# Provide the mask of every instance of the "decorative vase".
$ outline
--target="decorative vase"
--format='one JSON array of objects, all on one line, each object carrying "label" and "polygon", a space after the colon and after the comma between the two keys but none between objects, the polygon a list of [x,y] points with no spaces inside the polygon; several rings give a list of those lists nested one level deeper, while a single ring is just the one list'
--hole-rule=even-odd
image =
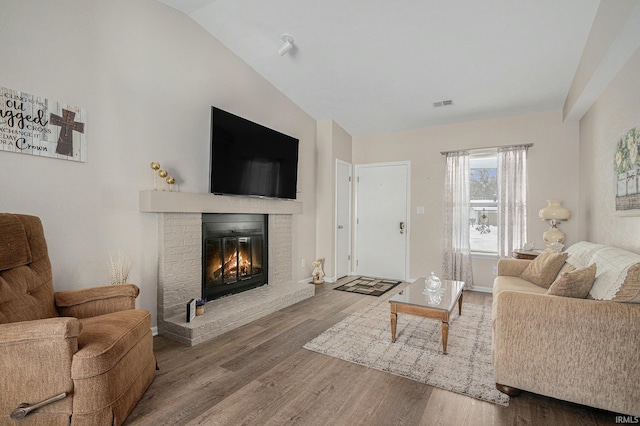
[{"label": "decorative vase", "polygon": [[425,285],[425,290],[430,291],[437,291],[441,286],[441,280],[436,276],[434,272],[431,272],[429,278],[426,280]]},{"label": "decorative vase", "polygon": [[205,306],[203,305],[199,305],[201,306],[196,306],[196,316],[200,316],[204,314],[205,312]]}]

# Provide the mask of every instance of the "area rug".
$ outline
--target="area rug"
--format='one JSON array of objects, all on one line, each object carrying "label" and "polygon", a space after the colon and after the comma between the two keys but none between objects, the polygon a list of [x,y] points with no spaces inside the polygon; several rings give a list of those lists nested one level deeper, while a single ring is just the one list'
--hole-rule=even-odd
[{"label": "area rug", "polygon": [[491,307],[463,303],[461,316],[455,308],[450,321],[447,350],[447,355],[442,354],[441,324],[439,320],[398,313],[396,343],[391,343],[390,319],[388,299],[394,294],[388,293],[335,325],[316,338],[304,345],[306,349],[410,379],[443,389],[504,406],[509,405],[509,397],[496,389],[491,358]]},{"label": "area rug", "polygon": [[401,283],[401,281],[387,280],[361,276],[347,283],[335,288],[335,290],[338,290],[355,293],[364,294],[375,296],[381,296]]}]

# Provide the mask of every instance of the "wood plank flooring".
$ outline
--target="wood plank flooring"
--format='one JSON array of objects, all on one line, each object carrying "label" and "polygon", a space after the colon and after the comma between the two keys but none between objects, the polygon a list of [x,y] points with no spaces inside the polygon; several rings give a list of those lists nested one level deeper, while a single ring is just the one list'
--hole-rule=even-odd
[{"label": "wood plank flooring", "polygon": [[[616,414],[524,392],[519,397],[511,398],[510,407],[502,407],[303,349],[303,345],[333,325],[372,301],[373,297],[331,290],[347,280],[317,286],[315,296],[194,347],[187,347],[159,336],[154,338],[154,348],[160,368],[153,383],[126,421],[126,425],[359,425],[567,425],[614,425]],[[464,294],[464,303],[491,305],[492,295],[470,291]]]}]

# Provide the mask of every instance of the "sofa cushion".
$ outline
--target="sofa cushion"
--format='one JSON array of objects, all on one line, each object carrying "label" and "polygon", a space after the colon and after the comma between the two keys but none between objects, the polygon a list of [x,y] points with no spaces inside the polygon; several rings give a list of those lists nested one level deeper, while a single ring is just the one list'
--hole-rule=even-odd
[{"label": "sofa cushion", "polygon": [[80,320],[83,326],[82,332],[78,338],[78,351],[73,358],[71,373],[73,379],[81,379],[100,375],[114,367],[150,330],[150,314],[147,310],[136,309],[106,314]]},{"label": "sofa cushion", "polygon": [[[24,215],[0,214],[0,243],[5,249],[0,251],[0,258],[7,258],[1,261],[0,276],[0,323],[8,323],[49,318],[59,316],[55,308],[51,266],[48,255],[44,232],[40,219],[34,216]],[[11,254],[13,250],[17,251]]]},{"label": "sofa cushion", "polygon": [[2,271],[28,264],[32,261],[32,256],[26,232],[24,227],[18,216],[12,214],[2,213],[0,216],[0,227],[3,231],[3,238],[0,242],[0,271]]},{"label": "sofa cushion", "polygon": [[494,301],[498,293],[505,291],[518,291],[531,293],[544,294],[547,290],[526,280],[519,277],[503,276],[497,276],[494,281],[493,292]]},{"label": "sofa cushion", "polygon": [[596,273],[596,265],[595,263],[590,266],[585,268],[576,269],[570,272],[561,272],[556,279],[551,285],[546,294],[566,297],[581,298],[586,298],[594,282]]},{"label": "sofa cushion", "polygon": [[563,266],[567,257],[566,253],[543,252],[533,260],[521,274],[521,278],[531,282],[541,287],[548,289],[555,279],[558,273]]},{"label": "sofa cushion", "polygon": [[561,274],[565,272],[570,272],[576,270],[576,267],[566,262],[564,264],[558,273],[558,277]]}]

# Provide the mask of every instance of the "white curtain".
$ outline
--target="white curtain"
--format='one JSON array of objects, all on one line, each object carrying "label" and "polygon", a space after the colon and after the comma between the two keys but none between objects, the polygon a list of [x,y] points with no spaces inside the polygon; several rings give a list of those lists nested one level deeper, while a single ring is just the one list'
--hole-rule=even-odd
[{"label": "white curtain", "polygon": [[527,201],[527,185],[526,158],[528,146],[511,146],[498,149],[498,168],[497,172],[498,184],[498,257],[510,257],[514,248],[521,248],[526,241],[526,229],[527,219],[526,215]]},{"label": "white curtain", "polygon": [[470,232],[470,184],[469,153],[465,151],[446,153],[446,170],[444,204],[444,223],[443,278],[451,280],[464,281],[467,289],[473,288],[473,279],[469,236]]}]

